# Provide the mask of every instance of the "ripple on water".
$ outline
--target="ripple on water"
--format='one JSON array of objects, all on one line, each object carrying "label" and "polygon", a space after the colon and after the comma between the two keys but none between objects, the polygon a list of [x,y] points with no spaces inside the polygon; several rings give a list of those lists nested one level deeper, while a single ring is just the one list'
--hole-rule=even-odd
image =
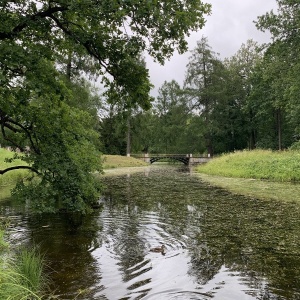
[{"label": "ripple on water", "polygon": [[[294,204],[285,204],[242,198],[208,186],[186,174],[165,172],[162,177],[157,173],[144,177],[133,175],[125,178],[109,179],[110,196],[102,198],[103,210],[95,212],[93,216],[87,217],[83,225],[77,230],[70,230],[64,217],[36,218],[32,216],[29,219],[20,215],[13,220],[12,239],[18,243],[33,241],[39,244],[52,270],[53,286],[62,299],[106,299],[110,300],[121,299],[184,299],[248,300],[259,299],[299,299],[300,271],[299,251],[300,211]],[[150,248],[162,245],[166,245],[166,254],[149,252]]]}]

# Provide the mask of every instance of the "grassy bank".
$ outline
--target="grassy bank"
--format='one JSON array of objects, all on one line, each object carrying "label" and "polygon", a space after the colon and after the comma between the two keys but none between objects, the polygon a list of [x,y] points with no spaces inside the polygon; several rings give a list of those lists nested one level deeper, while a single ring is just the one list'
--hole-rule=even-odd
[{"label": "grassy bank", "polygon": [[289,182],[279,182],[263,180],[259,180],[247,178],[234,178],[203,174],[198,173],[195,175],[204,181],[214,186],[217,186],[225,189],[233,193],[256,198],[260,199],[273,200],[285,201],[290,202],[296,202],[300,203],[300,185]]},{"label": "grassy bank", "polygon": [[116,155],[103,155],[103,168],[106,169],[122,168],[127,167],[139,167],[146,166],[149,165],[141,160],[131,157]]},{"label": "grassy bank", "polygon": [[[26,170],[16,170],[5,173],[4,175],[0,175],[0,188],[6,186],[8,186],[14,184],[20,179],[24,178],[28,173],[28,171]],[[19,159],[12,162],[7,162],[4,160],[13,158],[14,154],[15,153],[2,148],[0,148],[0,168],[1,170],[6,168],[9,167],[21,165],[26,165],[26,163],[20,160]]]},{"label": "grassy bank", "polygon": [[221,176],[225,177],[242,178],[264,179],[281,182],[300,182],[300,151],[279,151],[255,150],[253,151],[240,151],[233,153],[223,155],[219,157],[215,158],[205,165],[201,165],[196,168],[196,172],[205,174]]}]

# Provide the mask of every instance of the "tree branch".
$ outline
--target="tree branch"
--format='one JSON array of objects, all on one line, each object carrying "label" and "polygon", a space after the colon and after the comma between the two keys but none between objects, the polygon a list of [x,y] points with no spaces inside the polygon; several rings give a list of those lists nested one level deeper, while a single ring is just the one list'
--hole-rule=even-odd
[{"label": "tree branch", "polygon": [[[74,33],[65,26],[64,25],[60,20],[53,15],[49,15],[49,16],[64,33],[76,42],[83,46],[89,54],[93,57],[98,60],[99,64],[109,73],[110,73],[107,66],[104,61],[104,59],[99,55],[100,54],[95,52],[92,46],[93,46],[93,44],[91,40],[83,41],[76,37]],[[114,75],[112,74],[111,74],[112,76]]]},{"label": "tree branch", "polygon": [[30,15],[26,16],[24,21],[20,24],[15,27],[9,32],[0,32],[0,40],[8,39],[12,38],[16,36],[24,29],[28,26],[29,22],[30,21],[34,21],[38,19],[39,18],[43,18],[50,17],[53,13],[60,12],[68,10],[68,8],[66,7],[49,7],[47,10],[43,11],[41,11],[33,15]]},{"label": "tree branch", "polygon": [[[9,129],[15,133],[23,131],[29,139],[31,148],[36,152],[34,153],[40,154],[40,151],[34,142],[32,136],[30,132],[26,127],[19,123],[15,121],[6,115],[5,112],[0,109],[0,118],[1,130],[3,138],[11,143],[15,146],[19,148],[22,152],[24,152],[24,148],[14,142],[12,139],[8,138],[6,134],[4,129],[5,127]],[[13,127],[16,126],[20,128]],[[14,126],[11,125],[13,124]]]},{"label": "tree branch", "polygon": [[38,174],[40,174],[39,171],[32,167],[28,166],[12,166],[14,167],[10,167],[3,170],[0,170],[0,175],[6,174],[5,173],[13,170],[22,169],[28,169]]}]

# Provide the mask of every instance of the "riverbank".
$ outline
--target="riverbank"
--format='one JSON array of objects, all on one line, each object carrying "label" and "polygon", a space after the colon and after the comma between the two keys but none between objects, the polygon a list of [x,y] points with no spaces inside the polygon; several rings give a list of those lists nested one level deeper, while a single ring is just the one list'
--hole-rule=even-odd
[{"label": "riverbank", "polygon": [[[103,168],[105,171],[105,173],[115,173],[119,170],[124,169],[122,173],[127,172],[130,170],[130,172],[139,171],[141,167],[146,167],[150,165],[141,160],[131,157],[124,156],[118,155],[102,155],[103,163]],[[11,189],[14,187],[18,180],[25,178],[28,174],[28,170],[13,170],[15,171],[8,172],[0,176],[0,200],[8,198],[10,194]],[[0,147],[0,170],[10,167],[20,165],[27,165],[24,161],[18,159],[11,162],[8,161],[13,158],[15,153]]]},{"label": "riverbank", "polygon": [[257,150],[253,151],[241,151],[223,155],[210,161],[206,164],[195,167],[195,172],[198,177],[212,185],[227,189],[233,193],[262,199],[286,201],[296,202],[300,203],[300,153],[297,151],[282,151],[282,152],[262,150]]},{"label": "riverbank", "polygon": [[195,176],[211,185],[223,188],[229,191],[234,194],[244,195],[245,196],[265,200],[273,200],[280,201],[295,202],[300,203],[300,184],[298,184],[287,182],[275,182],[264,180],[260,180],[248,178],[237,178],[223,177],[219,176],[196,173],[195,172]]},{"label": "riverbank", "polygon": [[[19,180],[27,176],[28,172],[27,170],[14,170],[1,175],[0,178],[0,188],[14,184]],[[15,154],[14,152],[7,150],[3,148],[0,148],[0,170],[10,167],[19,166],[23,166],[27,164],[23,161],[19,159],[10,162],[9,160],[13,158]]]},{"label": "riverbank", "polygon": [[[42,295],[46,292],[47,281],[43,273],[44,264],[43,259],[39,252],[35,249],[11,249],[11,246],[5,240],[5,228],[3,228],[3,223],[0,227],[0,299],[29,299],[42,300]],[[2,223],[6,219],[1,219]]]},{"label": "riverbank", "polygon": [[300,182],[300,151],[282,151],[256,150],[252,151],[238,151],[233,153],[225,154],[212,160],[206,164],[197,167],[195,172],[211,175],[226,177],[260,179],[281,182]]},{"label": "riverbank", "polygon": [[130,157],[118,155],[103,155],[103,169],[105,170],[109,169],[122,168],[127,168],[149,166],[149,164],[144,162],[144,161],[137,159],[133,157]]}]

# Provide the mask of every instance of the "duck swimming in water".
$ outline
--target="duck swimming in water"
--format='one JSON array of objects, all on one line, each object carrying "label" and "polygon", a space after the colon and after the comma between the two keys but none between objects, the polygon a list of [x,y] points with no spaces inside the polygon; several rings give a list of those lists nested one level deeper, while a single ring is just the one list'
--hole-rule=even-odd
[{"label": "duck swimming in water", "polygon": [[165,254],[165,245],[163,244],[159,247],[151,248],[150,250],[151,252],[162,253],[164,256]]}]

